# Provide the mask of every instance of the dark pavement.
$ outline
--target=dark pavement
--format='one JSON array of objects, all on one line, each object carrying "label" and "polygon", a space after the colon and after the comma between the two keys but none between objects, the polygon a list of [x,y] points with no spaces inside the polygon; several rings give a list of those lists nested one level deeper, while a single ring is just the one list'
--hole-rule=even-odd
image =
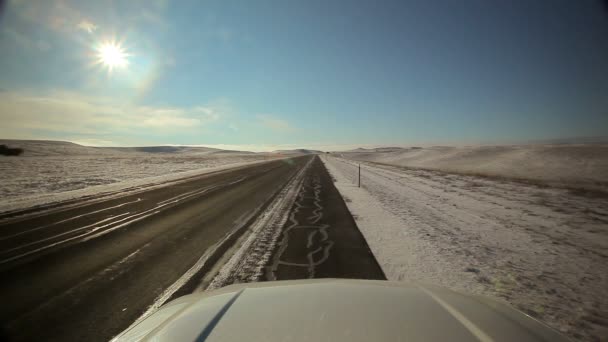
[{"label": "dark pavement", "polygon": [[335,186],[331,177],[318,157],[316,157],[307,173],[302,187],[285,225],[277,247],[267,267],[266,280],[282,280],[316,278],[386,279],[384,274],[355,223],[342,198]]},{"label": "dark pavement", "polygon": [[191,178],[184,182],[120,197],[87,204],[69,203],[74,207],[67,209],[56,208],[54,212],[44,213],[25,219],[10,218],[0,225],[0,293],[2,297],[0,316],[3,330],[0,337],[13,340],[76,341],[105,341],[126,328],[145,311],[162,292],[188,271],[209,248],[221,240],[247,217],[274,196],[305,163],[310,157],[286,159]]}]

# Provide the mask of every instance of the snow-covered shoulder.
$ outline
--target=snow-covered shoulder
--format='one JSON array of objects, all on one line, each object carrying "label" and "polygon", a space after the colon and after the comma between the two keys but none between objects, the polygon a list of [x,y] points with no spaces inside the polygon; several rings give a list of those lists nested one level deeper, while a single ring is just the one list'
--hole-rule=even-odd
[{"label": "snow-covered shoulder", "polygon": [[411,169],[361,162],[361,188],[357,188],[358,162],[323,155],[323,160],[367,242],[389,280],[413,280],[441,285],[452,289],[489,296],[509,303],[521,310],[576,338],[592,340],[602,335],[601,316],[608,311],[608,252],[608,231],[604,228],[608,218],[608,198],[590,198],[562,188],[555,188],[456,174]]}]

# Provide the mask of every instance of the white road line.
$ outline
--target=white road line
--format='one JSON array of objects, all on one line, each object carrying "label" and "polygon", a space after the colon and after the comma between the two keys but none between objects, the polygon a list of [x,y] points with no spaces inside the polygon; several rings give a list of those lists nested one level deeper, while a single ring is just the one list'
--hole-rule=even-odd
[{"label": "white road line", "polygon": [[[173,201],[177,200],[178,201],[183,197],[196,192],[201,191],[200,189],[196,189],[198,190],[195,190],[180,194],[171,198],[159,202],[156,204],[164,204]],[[202,190],[203,191],[206,191],[206,188]]]}]

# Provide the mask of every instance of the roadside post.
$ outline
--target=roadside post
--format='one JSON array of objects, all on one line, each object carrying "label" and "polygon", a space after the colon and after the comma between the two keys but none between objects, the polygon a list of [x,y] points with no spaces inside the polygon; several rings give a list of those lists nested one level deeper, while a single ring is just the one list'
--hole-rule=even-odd
[{"label": "roadside post", "polygon": [[360,164],[359,162],[358,169],[358,186],[360,189],[361,181],[361,169]]}]

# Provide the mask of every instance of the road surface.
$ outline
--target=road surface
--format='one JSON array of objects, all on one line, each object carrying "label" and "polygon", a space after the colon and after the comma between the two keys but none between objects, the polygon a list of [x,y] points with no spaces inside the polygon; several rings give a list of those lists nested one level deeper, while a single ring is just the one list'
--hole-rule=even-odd
[{"label": "road surface", "polygon": [[[349,278],[386,279],[319,158],[314,156],[301,156],[237,168],[187,179],[158,188],[78,204],[71,201],[67,207],[54,207],[49,211],[25,210],[21,219],[15,212],[0,218],[0,291],[2,298],[0,339],[62,341],[70,340],[107,341],[155,307],[171,299],[200,289],[201,281],[217,273],[224,260],[238,255],[240,237],[258,237],[257,241],[267,241],[263,231],[253,231],[253,227],[272,228],[263,218],[275,217],[280,224],[275,227],[277,242],[268,245],[266,260],[253,253],[244,254],[268,272],[249,281],[334,277]],[[283,198],[286,192],[293,194],[290,201]],[[282,203],[283,209],[275,210],[277,203]],[[246,265],[245,260],[237,260],[238,264]]]},{"label": "road surface", "polygon": [[273,255],[266,268],[265,280],[286,280],[316,278],[342,278],[386,280],[385,276],[334,184],[332,179],[318,157],[314,159],[305,177],[299,194],[291,210],[289,219],[283,227],[277,248],[273,251]]},{"label": "road surface", "polygon": [[[2,334],[13,340],[107,340],[135,321],[160,294],[188,271],[206,251],[224,237],[271,198],[312,157],[307,156],[280,160],[203,176],[170,186],[120,197],[18,220],[14,218],[0,225],[0,281]],[[176,295],[188,291],[186,285]]]}]

